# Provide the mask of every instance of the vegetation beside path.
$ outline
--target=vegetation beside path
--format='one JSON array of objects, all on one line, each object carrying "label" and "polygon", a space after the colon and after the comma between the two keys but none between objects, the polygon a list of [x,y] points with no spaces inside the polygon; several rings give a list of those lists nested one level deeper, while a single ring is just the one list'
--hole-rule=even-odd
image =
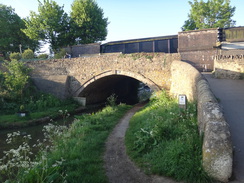
[{"label": "vegetation beside path", "polygon": [[[119,120],[131,107],[126,105],[121,105],[117,106],[108,106],[101,111],[94,114],[89,114],[80,116],[76,116],[77,120],[73,123],[69,129],[58,132],[51,138],[54,145],[48,152],[43,149],[37,157],[30,163],[27,157],[28,162],[24,159],[21,163],[18,161],[15,166],[11,163],[12,159],[8,160],[4,159],[0,160],[0,171],[2,175],[0,177],[6,176],[10,182],[30,183],[35,182],[86,182],[99,183],[108,182],[104,168],[103,156],[105,149],[105,142],[108,136]],[[22,153],[29,154],[28,151],[21,151]],[[9,152],[18,151],[18,149]],[[57,130],[50,130],[51,132]],[[6,164],[2,164],[3,161]],[[21,156],[21,154],[17,153]]]},{"label": "vegetation beside path", "polygon": [[165,92],[163,92],[157,96],[156,95],[151,99],[149,104],[142,110],[134,115],[130,122],[130,126],[126,134],[126,143],[128,155],[136,162],[138,166],[144,169],[146,173],[166,176],[171,177],[179,181],[182,181],[196,183],[208,183],[212,181],[203,170],[202,163],[202,139],[199,135],[198,130],[196,113],[196,105],[191,103],[188,106],[186,111],[179,109],[177,101],[169,97]]},{"label": "vegetation beside path", "polygon": [[[59,111],[66,111],[70,112],[74,111],[77,105],[72,99],[62,100],[50,94],[46,94],[39,91],[34,85],[30,77],[30,69],[23,64],[25,63],[15,60],[10,61],[4,61],[3,66],[5,68],[5,72],[0,71],[0,128],[10,127],[8,126],[15,127],[24,126],[33,120],[49,116],[50,118],[54,118],[61,115]],[[24,117],[20,117],[20,115],[24,114]]]},{"label": "vegetation beside path", "polygon": [[[26,141],[20,146],[5,153],[5,158],[0,159],[0,181],[18,182],[22,183],[41,182],[89,182],[98,183],[108,182],[104,166],[103,156],[105,149],[105,142],[108,136],[119,120],[132,107],[124,105],[115,106],[113,98],[109,101],[110,105],[95,114],[89,114],[80,116],[76,116],[77,120],[68,128],[50,126],[45,128],[51,135],[47,134],[51,144],[44,141],[40,152],[34,159],[31,154],[32,146],[28,145]],[[201,164],[202,154],[201,150],[202,144],[202,138],[199,136],[196,117],[196,108],[195,104],[189,104],[186,111],[180,110],[176,100],[170,98],[165,91],[153,96],[147,106],[133,117],[126,135],[126,139],[127,153],[146,173],[172,177],[177,180],[197,183],[212,182],[203,169]],[[10,135],[8,140],[13,140],[17,133]],[[54,146],[49,147],[52,143]],[[27,134],[26,138],[30,138]]]}]

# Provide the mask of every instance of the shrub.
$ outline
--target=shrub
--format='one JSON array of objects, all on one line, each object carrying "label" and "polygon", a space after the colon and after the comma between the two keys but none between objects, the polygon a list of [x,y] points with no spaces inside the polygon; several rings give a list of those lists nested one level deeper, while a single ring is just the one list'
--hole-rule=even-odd
[{"label": "shrub", "polygon": [[48,57],[48,55],[46,54],[40,54],[38,57],[38,59],[47,59]]},{"label": "shrub", "polygon": [[4,61],[4,57],[2,56],[0,56],[0,62],[3,61]]},{"label": "shrub", "polygon": [[20,60],[21,58],[21,54],[19,52],[15,52],[10,54],[10,59],[13,60]]},{"label": "shrub", "polygon": [[61,49],[60,51],[56,53],[54,57],[55,59],[59,59],[63,58],[66,54],[66,50],[65,49]]},{"label": "shrub", "polygon": [[113,93],[113,94],[108,97],[107,100],[107,105],[113,107],[117,106],[116,105],[117,96]]},{"label": "shrub", "polygon": [[28,49],[24,51],[22,55],[22,58],[25,59],[33,59],[34,57],[34,52],[30,49]]},{"label": "shrub", "polygon": [[14,59],[10,62],[5,62],[4,65],[8,70],[8,72],[4,72],[1,80],[3,81],[2,85],[5,90],[6,91],[4,96],[2,96],[2,97],[12,101],[17,101],[21,99],[22,99],[24,92],[27,88],[27,85],[29,81],[29,75],[30,69],[26,67],[23,63],[24,62],[20,62],[15,59]]}]

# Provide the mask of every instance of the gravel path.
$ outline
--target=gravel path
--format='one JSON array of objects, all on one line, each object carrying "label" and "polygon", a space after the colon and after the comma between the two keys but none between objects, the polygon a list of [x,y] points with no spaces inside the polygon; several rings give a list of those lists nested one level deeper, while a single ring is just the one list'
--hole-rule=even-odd
[{"label": "gravel path", "polygon": [[139,110],[145,105],[143,104],[138,104],[126,113],[124,117],[122,118],[108,138],[106,145],[106,151],[104,157],[106,172],[107,175],[110,183],[175,183],[175,181],[171,180],[172,179],[156,176],[150,176],[150,177],[146,175],[138,168],[133,163],[126,154],[125,143],[124,145],[125,134],[128,127],[130,118]]}]

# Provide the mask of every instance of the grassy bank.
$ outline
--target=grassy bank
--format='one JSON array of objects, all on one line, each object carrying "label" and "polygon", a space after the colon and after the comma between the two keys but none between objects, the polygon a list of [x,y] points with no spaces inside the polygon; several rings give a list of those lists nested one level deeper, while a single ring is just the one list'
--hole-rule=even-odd
[{"label": "grassy bank", "polygon": [[132,159],[149,174],[154,174],[172,177],[177,180],[195,183],[211,182],[211,180],[204,171],[201,164],[202,156],[202,138],[199,136],[198,131],[196,112],[196,106],[193,104],[189,104],[187,111],[180,111],[176,100],[172,99],[164,92],[159,95],[154,97],[147,106],[133,117],[126,135],[126,140],[127,152]]},{"label": "grassy bank", "polygon": [[[16,128],[28,126],[37,124],[42,123],[42,118],[44,118],[49,117],[49,121],[51,119],[62,118],[64,111],[68,110],[67,111],[68,113],[72,113],[77,108],[77,104],[68,104],[68,105],[56,107],[51,107],[47,109],[49,110],[41,111],[31,112],[27,114],[28,115],[24,117],[20,117],[18,114],[14,114],[0,115],[0,129],[11,128]],[[43,122],[49,122],[44,120]]]},{"label": "grassy bank", "polygon": [[54,139],[54,145],[53,150],[45,155],[45,153],[41,153],[38,161],[30,168],[26,168],[18,170],[18,182],[28,183],[37,182],[66,182],[79,183],[83,182],[102,183],[108,181],[104,169],[103,155],[105,148],[105,142],[109,134],[120,119],[130,107],[125,105],[120,105],[117,107],[107,107],[95,114],[78,116],[76,117],[78,118],[67,131],[57,138]]},{"label": "grassy bank", "polygon": [[40,118],[49,116],[51,118],[55,118],[62,115],[59,111],[62,110],[62,111],[66,110],[70,112],[72,112],[76,109],[77,105],[75,104],[70,104],[68,105],[62,106],[49,108],[43,111],[30,112],[27,116],[23,117],[21,117],[16,114],[14,114],[0,115],[0,126],[7,126],[9,125],[14,126],[14,124],[18,123],[20,126],[21,124],[24,125],[28,122],[32,120],[40,119]]}]

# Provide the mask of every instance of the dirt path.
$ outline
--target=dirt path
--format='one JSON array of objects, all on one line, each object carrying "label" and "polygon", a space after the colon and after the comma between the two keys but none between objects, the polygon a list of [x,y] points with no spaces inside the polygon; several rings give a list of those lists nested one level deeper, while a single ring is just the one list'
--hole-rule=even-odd
[{"label": "dirt path", "polygon": [[145,105],[141,104],[138,104],[126,113],[124,117],[122,118],[108,138],[106,145],[106,151],[104,157],[106,172],[107,175],[110,183],[174,183],[176,182],[172,180],[167,178],[156,176],[150,176],[150,177],[146,175],[138,168],[133,163],[126,154],[126,151],[124,141],[125,134],[128,127],[130,118],[139,110]]}]

